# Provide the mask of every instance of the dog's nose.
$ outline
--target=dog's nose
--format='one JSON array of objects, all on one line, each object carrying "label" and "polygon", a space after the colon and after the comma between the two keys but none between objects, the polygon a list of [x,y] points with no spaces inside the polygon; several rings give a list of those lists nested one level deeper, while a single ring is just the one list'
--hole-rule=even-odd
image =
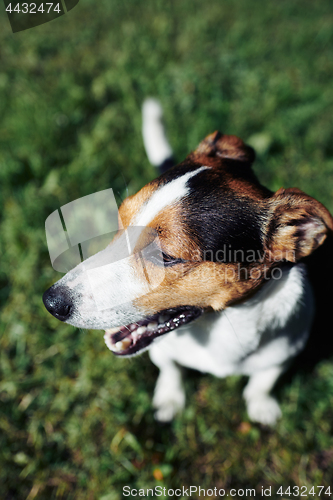
[{"label": "dog's nose", "polygon": [[69,295],[69,292],[67,288],[63,286],[56,287],[52,286],[43,294],[43,302],[47,310],[54,316],[58,319],[62,321],[66,321],[70,317],[72,313],[73,305]]}]

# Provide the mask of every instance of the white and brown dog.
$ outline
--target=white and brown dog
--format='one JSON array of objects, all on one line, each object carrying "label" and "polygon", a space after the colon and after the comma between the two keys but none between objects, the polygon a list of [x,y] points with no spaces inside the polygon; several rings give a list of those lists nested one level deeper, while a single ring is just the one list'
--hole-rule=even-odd
[{"label": "white and brown dog", "polygon": [[[181,163],[165,172],[122,203],[119,212],[122,228],[140,227],[135,239],[136,250],[155,245],[143,228],[151,229],[158,237],[157,253],[146,254],[144,266],[150,276],[157,276],[163,271],[163,276],[158,285],[147,292],[145,277],[136,252],[130,258],[119,261],[116,268],[105,266],[99,274],[98,289],[111,307],[99,310],[91,290],[86,269],[100,266],[121,242],[123,231],[118,234],[108,247],[72,270],[45,292],[43,299],[47,310],[57,318],[76,327],[105,330],[105,343],[118,356],[131,356],[149,348],[150,357],[160,370],[153,401],[158,421],[169,421],[184,407],[185,398],[179,365],[210,373],[219,377],[235,374],[245,374],[250,378],[244,392],[248,413],[251,420],[273,425],[281,413],[278,403],[270,394],[275,383],[290,361],[305,345],[314,318],[314,301],[305,259],[320,245],[333,230],[333,218],[324,206],[298,189],[280,189],[274,194],[260,184],[251,170],[255,152],[238,138],[215,132],[202,141],[196,150]],[[161,122],[161,109],[155,101],[147,101],[144,106],[144,141],[151,163],[169,166],[172,152],[165,138]]]}]

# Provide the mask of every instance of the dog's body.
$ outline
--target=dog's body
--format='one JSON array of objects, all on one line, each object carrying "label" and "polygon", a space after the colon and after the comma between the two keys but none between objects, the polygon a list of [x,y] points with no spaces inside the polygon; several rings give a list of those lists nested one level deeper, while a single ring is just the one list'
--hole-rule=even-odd
[{"label": "dog's body", "polygon": [[155,392],[154,405],[157,410],[157,419],[163,421],[171,420],[176,412],[183,408],[185,400],[178,364],[220,377],[237,374],[250,375],[249,382],[244,392],[249,416],[252,420],[267,424],[273,424],[280,415],[280,410],[276,401],[269,394],[279,376],[285,369],[289,360],[303,348],[310,329],[313,313],[313,300],[311,288],[306,277],[305,268],[301,265],[285,268],[279,281],[271,281],[253,297],[245,303],[230,307],[223,312],[207,313],[187,328],[169,333],[158,342],[153,344],[149,352],[151,358],[161,371]]},{"label": "dog's body", "polygon": [[[110,303],[110,309],[98,308],[90,287],[89,270],[96,267],[124,243],[124,234],[121,230],[108,248],[92,257],[71,271],[44,294],[44,303],[52,314],[62,320],[79,327],[105,329],[106,344],[117,355],[129,356],[150,348],[150,357],[160,370],[154,397],[157,418],[162,421],[171,420],[184,406],[185,398],[178,364],[222,377],[233,374],[244,374],[250,377],[244,393],[250,419],[272,425],[280,415],[279,406],[270,393],[276,381],[291,359],[302,350],[309,334],[314,314],[313,294],[303,259],[313,252],[333,230],[333,219],[323,205],[296,189],[280,190],[275,194],[260,185],[251,170],[254,152],[238,138],[215,133],[206,138],[183,163],[167,171],[136,194],[126,199],[119,210],[121,228],[139,228],[133,242],[135,250],[130,258],[120,261],[117,266],[105,265],[95,279],[103,299]],[[170,165],[171,149],[165,141],[157,103],[147,103],[144,124],[144,136],[148,155],[154,164]],[[160,278],[154,286],[147,289],[144,279],[146,275]],[[138,254],[144,257],[143,272],[139,264]],[[148,236],[143,228],[153,230],[155,237]],[[154,247],[155,257],[145,251]]]}]

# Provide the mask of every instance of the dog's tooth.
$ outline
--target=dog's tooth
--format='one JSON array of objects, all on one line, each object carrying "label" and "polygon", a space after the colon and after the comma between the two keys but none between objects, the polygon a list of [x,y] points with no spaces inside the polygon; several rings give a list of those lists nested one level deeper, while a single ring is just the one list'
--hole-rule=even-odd
[{"label": "dog's tooth", "polygon": [[112,351],[115,352],[119,351],[118,350],[115,345],[116,344],[114,344],[111,342],[106,342],[107,347]]},{"label": "dog's tooth", "polygon": [[117,342],[116,344],[111,343],[109,346],[110,350],[114,352],[117,352],[122,350],[120,346],[116,345],[120,343],[121,342]]},{"label": "dog's tooth", "polygon": [[110,334],[109,336],[107,332],[106,332],[104,336],[105,343],[108,348],[112,351],[113,350],[112,347],[113,346],[112,342],[110,338]]},{"label": "dog's tooth", "polygon": [[105,339],[106,344],[109,349],[114,352],[119,352],[124,350],[128,348],[131,344],[131,340],[130,338],[126,338],[114,344],[109,338],[104,337]]},{"label": "dog's tooth", "polygon": [[158,323],[156,322],[152,322],[148,324],[147,327],[148,330],[153,331],[157,329],[158,325]]},{"label": "dog's tooth", "polygon": [[118,352],[124,350],[129,347],[131,343],[131,339],[127,337],[120,341],[119,341],[115,344],[114,345],[115,349],[114,350]]},{"label": "dog's tooth", "polygon": [[158,319],[158,321],[161,325],[162,324],[169,320],[170,318],[170,316],[168,315],[160,315]]},{"label": "dog's tooth", "polygon": [[146,332],[147,328],[144,326],[139,327],[136,331],[138,334],[144,334],[142,333]]}]

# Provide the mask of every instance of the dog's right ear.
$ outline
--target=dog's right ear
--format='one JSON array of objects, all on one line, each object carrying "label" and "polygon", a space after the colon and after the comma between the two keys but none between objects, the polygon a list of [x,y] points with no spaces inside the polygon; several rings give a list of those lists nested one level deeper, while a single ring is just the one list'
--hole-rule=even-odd
[{"label": "dog's right ear", "polygon": [[285,189],[281,188],[271,197],[267,199],[266,204],[268,208],[268,222],[265,236],[266,256],[272,261],[286,260],[292,262],[296,262],[300,259],[309,255],[324,242],[326,238],[329,234],[333,235],[333,218],[327,209],[319,202],[313,198],[307,195],[298,188],[291,188]]},{"label": "dog's right ear", "polygon": [[255,158],[255,153],[253,149],[236,136],[221,134],[218,130],[208,136],[202,141],[194,152],[194,155],[203,155],[211,157],[216,157],[235,160],[251,164]]}]

